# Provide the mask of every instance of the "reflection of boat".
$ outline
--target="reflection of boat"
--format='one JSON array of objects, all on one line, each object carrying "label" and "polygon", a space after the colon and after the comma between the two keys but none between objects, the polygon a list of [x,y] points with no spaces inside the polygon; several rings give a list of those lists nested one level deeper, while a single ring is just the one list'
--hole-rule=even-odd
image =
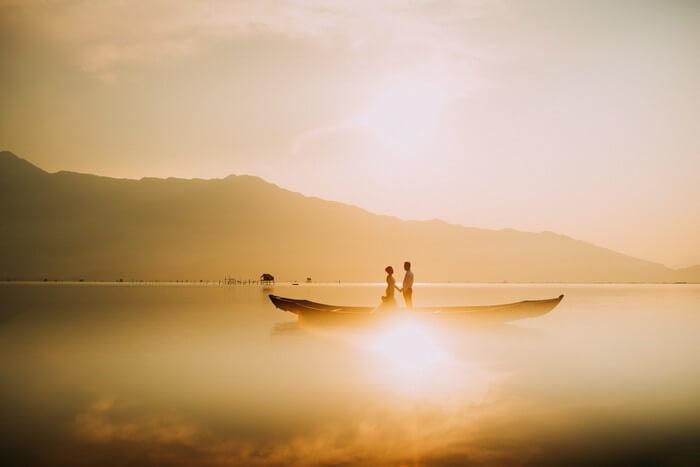
[{"label": "reflection of boat", "polygon": [[[564,296],[560,295],[556,298],[540,300],[530,300],[498,305],[431,307],[414,308],[410,310],[401,310],[415,316],[425,316],[445,318],[475,319],[480,321],[497,322],[507,322],[525,318],[530,318],[546,314],[559,304]],[[300,319],[305,320],[341,322],[363,322],[372,321],[387,316],[396,316],[392,312],[383,308],[335,306],[305,300],[282,297],[270,294],[269,298],[277,308],[296,314]]]}]

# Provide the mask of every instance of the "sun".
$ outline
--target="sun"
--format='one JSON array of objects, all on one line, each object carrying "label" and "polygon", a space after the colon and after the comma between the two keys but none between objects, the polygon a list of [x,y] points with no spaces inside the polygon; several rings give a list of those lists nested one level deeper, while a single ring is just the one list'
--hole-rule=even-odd
[{"label": "sun", "polygon": [[381,91],[375,94],[368,104],[366,110],[355,120],[358,125],[371,131],[382,141],[389,145],[403,148],[419,146],[430,142],[439,126],[441,116],[446,104],[446,93],[444,87],[438,81],[399,79],[382,87]]}]

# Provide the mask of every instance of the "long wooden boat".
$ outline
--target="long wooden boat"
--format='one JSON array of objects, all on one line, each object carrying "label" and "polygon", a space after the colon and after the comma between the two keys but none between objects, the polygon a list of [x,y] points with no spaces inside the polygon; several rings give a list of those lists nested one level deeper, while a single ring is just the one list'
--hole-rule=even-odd
[{"label": "long wooden boat", "polygon": [[369,322],[403,313],[407,313],[413,316],[466,319],[484,322],[492,322],[504,323],[521,319],[537,317],[548,313],[560,303],[564,295],[555,298],[539,300],[527,300],[511,303],[496,305],[459,306],[437,307],[421,307],[408,310],[382,306],[377,307],[338,306],[319,303],[307,300],[282,297],[270,294],[269,298],[278,309],[292,313],[298,316],[300,320],[318,322],[363,323]]}]

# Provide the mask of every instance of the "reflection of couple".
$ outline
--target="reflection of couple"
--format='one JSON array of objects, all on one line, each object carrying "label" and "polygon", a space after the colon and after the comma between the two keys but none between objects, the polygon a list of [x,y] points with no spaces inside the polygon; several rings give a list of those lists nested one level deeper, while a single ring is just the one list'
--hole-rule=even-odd
[{"label": "reflection of couple", "polygon": [[413,272],[411,270],[411,263],[407,261],[404,264],[405,275],[404,276],[402,287],[400,288],[396,286],[396,282],[393,276],[394,271],[392,266],[387,266],[385,270],[387,274],[386,282],[387,282],[386,294],[382,298],[385,305],[395,305],[394,290],[399,290],[402,294],[407,308],[412,308],[412,291],[414,280]]}]

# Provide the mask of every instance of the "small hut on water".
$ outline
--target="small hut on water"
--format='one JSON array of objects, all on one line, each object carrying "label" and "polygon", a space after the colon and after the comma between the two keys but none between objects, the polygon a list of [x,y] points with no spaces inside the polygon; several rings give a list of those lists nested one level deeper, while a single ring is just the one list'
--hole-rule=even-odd
[{"label": "small hut on water", "polygon": [[275,279],[273,275],[268,273],[263,273],[260,277],[260,281],[261,285],[267,285],[265,286],[274,285],[274,283]]}]

